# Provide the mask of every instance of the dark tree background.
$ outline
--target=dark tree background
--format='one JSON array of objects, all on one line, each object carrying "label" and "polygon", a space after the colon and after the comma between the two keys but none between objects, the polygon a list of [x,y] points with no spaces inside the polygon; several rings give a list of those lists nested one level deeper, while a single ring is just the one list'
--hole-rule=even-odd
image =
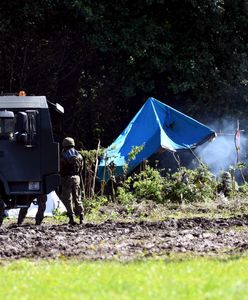
[{"label": "dark tree background", "polygon": [[65,109],[65,117],[54,117],[56,138],[60,141],[66,135],[74,136],[81,147],[88,149],[96,147],[99,137],[103,146],[109,145],[120,133],[150,95],[204,122],[228,116],[246,120],[248,112],[248,54],[247,50],[248,34],[248,0],[134,0],[104,1],[82,0],[3,0],[0,5],[0,92],[5,93],[14,93],[24,89],[28,95],[45,95],[50,101],[62,104]]}]

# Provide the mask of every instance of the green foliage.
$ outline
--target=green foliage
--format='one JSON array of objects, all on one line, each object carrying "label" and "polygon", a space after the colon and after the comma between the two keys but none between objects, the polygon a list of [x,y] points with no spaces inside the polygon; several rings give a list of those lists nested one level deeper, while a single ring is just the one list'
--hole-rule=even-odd
[{"label": "green foliage", "polygon": [[144,144],[143,144],[139,146],[132,146],[131,150],[128,155],[128,160],[130,161],[135,159],[138,153],[139,153],[143,150],[144,146]]},{"label": "green foliage", "polygon": [[117,198],[120,203],[126,205],[132,204],[136,199],[133,193],[127,190],[129,189],[127,182],[126,181],[125,187],[123,186],[118,187],[117,190]]},{"label": "green foliage", "polygon": [[174,202],[196,202],[213,200],[215,198],[217,189],[217,182],[215,178],[212,173],[208,170],[206,166],[202,165],[201,166],[193,170],[182,167],[179,168],[178,171],[172,174],[168,174],[165,179],[165,197],[167,201]]},{"label": "green foliage", "polygon": [[[247,183],[243,184],[238,187],[239,194],[242,196],[248,196],[248,187]],[[236,195],[238,194],[237,192]]]},{"label": "green foliage", "polygon": [[144,146],[144,144],[143,144],[139,146],[132,146],[131,150],[128,154],[128,159],[126,163],[123,167],[124,176],[126,176],[128,172],[129,163],[136,158],[137,155],[143,150]]},{"label": "green foliage", "polygon": [[52,101],[59,101],[65,108],[64,122],[55,118],[56,139],[60,140],[62,135],[72,135],[86,148],[93,148],[100,137],[104,145],[108,145],[119,133],[148,96],[152,95],[161,99],[173,99],[173,104],[182,105],[186,103],[185,110],[197,113],[204,106],[204,110],[221,115],[229,111],[246,118],[247,112],[246,105],[248,61],[247,54],[248,13],[247,2],[243,0],[229,1],[188,1],[175,0],[163,1],[98,1],[76,0],[53,1],[49,0],[20,2],[19,0],[10,0],[1,2],[0,19],[1,38],[0,45],[0,69],[1,91],[14,93],[24,88],[28,94],[45,95]]},{"label": "green foliage", "polygon": [[156,170],[149,166],[147,166],[145,170],[141,172],[128,177],[121,186],[117,188],[117,199],[123,204],[130,204],[136,201],[139,201],[143,199],[149,199],[160,202],[163,200],[163,190],[164,180],[161,176],[158,170]]},{"label": "green foliage", "polygon": [[132,178],[132,185],[133,191],[137,199],[150,199],[159,202],[163,201],[164,181],[164,180],[161,176],[158,170],[156,170],[149,166],[147,166],[146,170],[143,171],[138,174],[134,174]]},{"label": "green foliage", "polygon": [[98,158],[98,156],[102,156],[103,152],[103,151],[102,147],[97,154],[97,149],[89,150],[81,150],[80,152],[84,160],[85,165],[87,166],[85,167],[90,167],[96,163],[96,158]]},{"label": "green foliage", "polygon": [[126,179],[122,187],[118,187],[118,199],[122,202],[126,202],[139,201],[143,199],[148,199],[161,203],[172,202],[181,203],[182,201],[186,203],[208,201],[212,200],[216,197],[217,189],[217,182],[212,173],[208,170],[206,166],[202,165],[201,166],[193,170],[188,169],[184,167],[180,167],[177,172],[171,174],[167,174],[166,177],[162,177],[159,171],[149,166],[143,171],[138,174],[134,174]]},{"label": "green foliage", "polygon": [[239,173],[240,174],[243,181],[243,184],[246,185],[247,185],[247,184],[243,171],[247,166],[247,164],[243,162],[239,162],[234,165],[231,165],[229,168],[229,172],[230,170],[231,174],[233,174],[232,178],[233,184],[235,180],[235,177],[237,174],[238,171]]},{"label": "green foliage", "polygon": [[59,217],[65,216],[68,214],[66,212],[62,212],[57,208],[55,209],[53,209],[52,212],[54,218],[58,220],[61,218]]},{"label": "green foliage", "polygon": [[97,150],[81,150],[80,152],[82,156],[84,161],[84,165],[82,177],[83,181],[83,190],[84,194],[83,196],[87,198],[90,197],[94,197],[95,184],[96,178],[96,165],[98,164],[99,156],[101,156],[103,152],[103,151],[102,147]]},{"label": "green foliage", "polygon": [[97,196],[93,198],[88,198],[84,199],[83,203],[84,209],[86,214],[98,214],[99,208],[102,206],[107,204],[108,202],[108,198],[104,196]]}]

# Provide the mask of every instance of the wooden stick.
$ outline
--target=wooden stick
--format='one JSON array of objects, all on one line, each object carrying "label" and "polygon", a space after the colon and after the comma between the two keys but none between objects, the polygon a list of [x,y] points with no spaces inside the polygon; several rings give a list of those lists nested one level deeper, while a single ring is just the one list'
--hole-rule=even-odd
[{"label": "wooden stick", "polygon": [[92,185],[91,192],[92,197],[94,197],[95,189],[96,176],[97,172],[98,166],[99,161],[98,158],[100,147],[100,140],[99,138],[98,143],[96,154],[95,163],[95,168],[94,172]]}]

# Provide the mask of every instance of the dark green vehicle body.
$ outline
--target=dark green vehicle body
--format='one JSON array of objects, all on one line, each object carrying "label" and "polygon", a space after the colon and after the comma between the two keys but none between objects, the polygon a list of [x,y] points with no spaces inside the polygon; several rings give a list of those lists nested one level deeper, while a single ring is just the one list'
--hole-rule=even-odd
[{"label": "dark green vehicle body", "polygon": [[5,209],[22,207],[26,206],[39,195],[47,194],[54,190],[56,190],[60,183],[59,170],[59,144],[54,141],[53,137],[51,120],[47,101],[45,96],[0,96],[0,195],[2,206],[4,202]]}]

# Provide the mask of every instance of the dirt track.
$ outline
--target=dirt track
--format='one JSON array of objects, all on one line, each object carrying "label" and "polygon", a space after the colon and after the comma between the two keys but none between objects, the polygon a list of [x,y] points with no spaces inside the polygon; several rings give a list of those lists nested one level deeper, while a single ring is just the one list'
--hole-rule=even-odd
[{"label": "dirt track", "polygon": [[26,225],[19,227],[12,225],[4,225],[0,230],[0,259],[33,258],[44,258],[75,257],[83,259],[112,259],[129,260],[135,258],[163,255],[170,252],[195,252],[199,254],[220,253],[230,253],[243,251],[248,249],[248,215],[226,219],[213,219],[211,220],[202,218],[184,219],[177,220],[171,219],[160,222],[119,223],[113,222],[107,222],[100,224],[87,224],[74,226],[66,225],[51,225],[45,224],[40,226]]}]

